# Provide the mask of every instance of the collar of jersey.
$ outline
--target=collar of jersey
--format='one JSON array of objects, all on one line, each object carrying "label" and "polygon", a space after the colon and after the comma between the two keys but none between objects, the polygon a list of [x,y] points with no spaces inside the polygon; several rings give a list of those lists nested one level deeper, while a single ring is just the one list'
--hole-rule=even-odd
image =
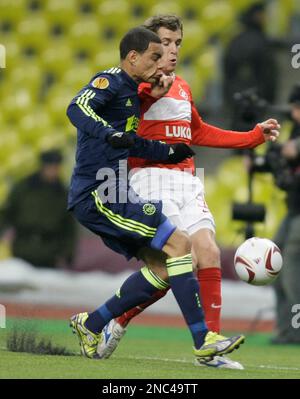
[{"label": "collar of jersey", "polygon": [[138,86],[138,83],[137,83],[122,69],[121,69],[121,72],[123,76],[128,82],[131,86],[137,90]]}]

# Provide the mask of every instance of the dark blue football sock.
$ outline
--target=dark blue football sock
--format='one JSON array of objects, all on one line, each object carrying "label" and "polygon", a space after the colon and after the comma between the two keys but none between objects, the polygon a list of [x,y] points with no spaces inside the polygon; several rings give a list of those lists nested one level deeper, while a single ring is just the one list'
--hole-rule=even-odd
[{"label": "dark blue football sock", "polygon": [[158,290],[164,289],[168,287],[168,284],[162,280],[154,273],[146,267],[142,267],[141,271],[133,273],[123,284],[114,296],[92,313],[90,313],[85,325],[88,329],[97,334],[100,333],[104,326],[112,319],[121,315],[128,310],[149,300],[152,296]]},{"label": "dark blue football sock", "polygon": [[199,284],[195,277],[194,277],[192,265],[192,256],[190,254],[176,258],[171,258],[167,260],[167,266],[169,278],[169,282],[174,295],[192,335],[194,341],[194,345],[196,349],[200,348],[204,342],[204,339],[208,331],[204,318],[204,314],[201,306],[199,294]]}]

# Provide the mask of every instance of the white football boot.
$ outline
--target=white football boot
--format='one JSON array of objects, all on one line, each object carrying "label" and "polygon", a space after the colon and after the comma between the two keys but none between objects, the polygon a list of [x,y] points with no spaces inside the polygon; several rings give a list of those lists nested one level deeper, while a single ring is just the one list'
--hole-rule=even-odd
[{"label": "white football boot", "polygon": [[98,354],[101,359],[105,359],[109,358],[117,347],[121,339],[124,335],[126,333],[126,329],[121,326],[114,318],[102,329],[102,339],[99,343],[97,351]]},{"label": "white football boot", "polygon": [[243,365],[236,361],[231,360],[231,359],[226,356],[214,356],[213,359],[197,358],[196,358],[194,362],[195,366],[205,367],[220,368],[243,370],[245,370],[244,369]]}]

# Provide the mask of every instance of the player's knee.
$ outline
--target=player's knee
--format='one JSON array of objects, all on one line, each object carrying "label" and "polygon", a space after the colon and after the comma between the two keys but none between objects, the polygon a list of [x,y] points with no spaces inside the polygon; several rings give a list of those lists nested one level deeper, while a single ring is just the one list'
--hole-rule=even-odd
[{"label": "player's knee", "polygon": [[169,276],[168,275],[166,267],[166,263],[167,255],[161,251],[151,248],[149,248],[145,247],[140,250],[138,254],[139,258],[144,261],[146,266],[154,273],[159,276],[162,280],[167,281]]}]

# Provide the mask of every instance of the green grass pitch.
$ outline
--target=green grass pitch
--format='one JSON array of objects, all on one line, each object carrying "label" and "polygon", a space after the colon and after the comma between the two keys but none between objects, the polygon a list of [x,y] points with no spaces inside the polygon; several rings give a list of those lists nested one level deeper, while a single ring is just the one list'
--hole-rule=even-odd
[{"label": "green grass pitch", "polygon": [[[7,323],[7,329],[0,329],[0,378],[36,378],[107,379],[158,379],[162,378],[171,379],[274,379],[300,379],[300,346],[273,346],[268,343],[270,337],[266,334],[256,334],[246,336],[246,342],[236,351],[231,354],[232,359],[242,362],[246,370],[217,370],[210,368],[193,366],[192,341],[187,329],[177,328],[150,327],[133,325],[129,326],[127,333],[121,342],[119,347],[110,359],[100,361],[82,358],[79,354],[79,347],[76,336],[72,334],[67,321],[56,320],[22,320],[10,319]],[[41,336],[50,337],[54,344],[66,346],[75,355],[71,356],[49,356],[10,352],[6,348],[6,338],[8,333],[17,322],[18,328],[33,329],[37,330]]]}]

